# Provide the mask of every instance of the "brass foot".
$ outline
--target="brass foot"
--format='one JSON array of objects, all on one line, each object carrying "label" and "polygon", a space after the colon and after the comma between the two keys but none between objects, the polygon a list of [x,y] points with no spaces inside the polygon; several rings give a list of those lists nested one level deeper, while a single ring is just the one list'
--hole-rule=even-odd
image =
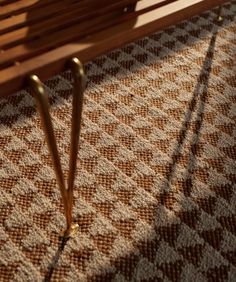
[{"label": "brass foot", "polygon": [[53,162],[53,166],[62,197],[64,207],[64,211],[66,219],[66,230],[64,234],[66,237],[70,237],[75,234],[78,229],[78,224],[72,224],[73,193],[76,170],[76,165],[78,150],[78,145],[81,126],[81,122],[83,101],[83,95],[85,84],[85,74],[81,63],[77,58],[73,58],[70,62],[70,65],[74,80],[74,89],[72,107],[72,111],[71,140],[68,181],[67,186],[65,183],[55,136],[50,111],[50,107],[47,96],[44,90],[43,85],[36,75],[31,75],[29,78],[29,84],[34,93],[38,111],[39,111],[49,151]]},{"label": "brass foot", "polygon": [[79,229],[79,225],[77,224],[72,224],[69,229],[65,230],[63,233],[62,237],[65,238],[73,238],[77,236]]}]

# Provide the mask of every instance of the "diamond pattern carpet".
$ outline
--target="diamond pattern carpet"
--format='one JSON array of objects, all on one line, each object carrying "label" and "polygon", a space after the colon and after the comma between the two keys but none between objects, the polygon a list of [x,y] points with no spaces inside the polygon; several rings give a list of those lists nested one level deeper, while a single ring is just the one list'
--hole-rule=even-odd
[{"label": "diamond pattern carpet", "polygon": [[[0,281],[140,281],[144,282],[159,281],[236,281],[236,127],[236,24],[235,20],[236,0],[224,6],[224,22],[219,24],[216,20],[216,10],[204,14],[114,51],[91,62],[86,65],[87,81],[75,193],[74,217],[80,228],[78,236],[66,242],[60,240],[58,235],[63,228],[65,223],[59,190],[56,184],[51,162],[43,134],[39,117],[35,110],[34,100],[26,89],[15,95],[0,100],[0,184],[1,188],[0,211]],[[45,86],[48,93],[64,170],[68,169],[72,80],[70,72],[64,72],[46,82]]]}]

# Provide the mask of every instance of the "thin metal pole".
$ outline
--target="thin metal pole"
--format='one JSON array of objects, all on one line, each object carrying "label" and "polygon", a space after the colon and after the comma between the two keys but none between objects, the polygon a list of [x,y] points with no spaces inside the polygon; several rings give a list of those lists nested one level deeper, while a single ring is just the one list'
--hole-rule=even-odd
[{"label": "thin metal pole", "polygon": [[68,199],[68,203],[69,201],[68,208],[70,209],[70,213],[72,213],[73,201],[73,196],[74,184],[76,173],[76,167],[78,151],[78,146],[80,134],[81,127],[81,123],[83,104],[83,100],[85,84],[85,76],[83,67],[81,63],[77,58],[73,58],[70,62],[70,66],[72,73],[74,81],[74,87],[72,107],[71,135],[70,155],[69,168],[68,181],[67,185],[68,193],[67,191]]},{"label": "thin metal pole", "polygon": [[71,141],[70,152],[69,170],[67,187],[66,187],[56,142],[52,121],[50,114],[50,107],[47,96],[44,90],[42,83],[36,75],[31,75],[29,78],[29,84],[34,93],[38,110],[40,114],[47,143],[52,159],[57,181],[61,192],[66,220],[66,230],[64,234],[65,237],[69,237],[74,235],[78,229],[78,224],[72,224],[73,193],[76,173],[76,168],[78,149],[79,138],[80,134],[82,113],[83,101],[83,94],[85,86],[85,76],[82,64],[80,62],[77,58],[73,58],[70,62],[70,65],[74,80],[74,87],[72,107]]},{"label": "thin metal pole", "polygon": [[222,11],[223,13],[223,6],[219,6],[218,11],[217,20],[218,22],[222,22],[223,20]]},{"label": "thin metal pole", "polygon": [[57,181],[61,192],[65,213],[67,219],[67,227],[70,225],[69,216],[67,213],[68,207],[68,203],[66,189],[60,159],[57,147],[52,121],[49,110],[50,108],[47,95],[46,94],[42,84],[38,77],[35,75],[31,75],[29,78],[29,84],[33,91],[37,106],[41,119],[47,143],[51,156],[53,162],[53,166],[56,176]]}]

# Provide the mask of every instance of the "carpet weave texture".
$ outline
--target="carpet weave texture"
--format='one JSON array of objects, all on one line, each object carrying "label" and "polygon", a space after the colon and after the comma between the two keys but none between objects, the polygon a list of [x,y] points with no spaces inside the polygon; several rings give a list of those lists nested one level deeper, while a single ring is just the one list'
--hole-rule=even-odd
[{"label": "carpet weave texture", "polygon": [[[236,57],[236,1],[232,1],[223,8],[224,22],[216,22],[216,9],[125,46],[95,60],[86,65],[87,80],[78,163],[78,171],[75,185],[74,218],[80,227],[78,236],[66,242],[61,242],[58,235],[65,225],[60,193],[56,183],[52,165],[33,98],[28,89],[0,101],[0,281],[123,281],[140,281],[144,282],[165,281],[236,281]],[[44,83],[49,97],[53,119],[64,171],[68,173],[68,160],[71,116],[72,82],[71,72],[65,71]]]}]

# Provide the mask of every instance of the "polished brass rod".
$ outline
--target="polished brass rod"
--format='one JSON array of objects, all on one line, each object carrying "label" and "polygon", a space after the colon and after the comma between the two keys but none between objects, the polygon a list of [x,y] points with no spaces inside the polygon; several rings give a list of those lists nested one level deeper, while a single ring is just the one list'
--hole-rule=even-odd
[{"label": "polished brass rod", "polygon": [[61,192],[66,220],[67,227],[64,236],[69,237],[74,235],[78,229],[78,224],[72,224],[73,193],[76,173],[76,167],[78,151],[78,146],[81,127],[81,123],[83,103],[83,96],[85,85],[85,76],[83,67],[81,63],[77,58],[74,58],[69,62],[74,81],[74,85],[72,107],[71,130],[69,169],[67,186],[65,183],[55,136],[52,121],[50,114],[50,107],[46,93],[40,80],[36,75],[31,75],[29,78],[29,84],[33,90],[37,106],[41,119],[47,143],[52,159],[57,181]]},{"label": "polished brass rod", "polygon": [[55,172],[57,181],[61,192],[64,208],[65,214],[67,221],[67,228],[69,228],[71,224],[70,219],[71,216],[68,213],[68,200],[66,188],[63,174],[59,155],[56,142],[52,121],[49,110],[50,106],[48,100],[48,98],[43,87],[42,83],[36,75],[31,75],[29,78],[29,84],[33,91],[37,106],[41,119],[48,147],[52,158],[54,170]]},{"label": "polished brass rod", "polygon": [[70,67],[72,72],[74,83],[73,97],[72,108],[71,134],[70,157],[69,165],[68,184],[67,188],[68,190],[68,196],[69,206],[72,214],[73,198],[73,194],[74,184],[76,173],[76,167],[78,151],[78,146],[80,134],[81,127],[81,123],[83,104],[83,96],[85,85],[85,76],[83,67],[81,63],[77,58],[73,58],[70,62]]},{"label": "polished brass rod", "polygon": [[220,23],[221,22],[223,21],[223,14],[222,16],[223,10],[223,6],[219,6],[218,10],[217,19]]}]

